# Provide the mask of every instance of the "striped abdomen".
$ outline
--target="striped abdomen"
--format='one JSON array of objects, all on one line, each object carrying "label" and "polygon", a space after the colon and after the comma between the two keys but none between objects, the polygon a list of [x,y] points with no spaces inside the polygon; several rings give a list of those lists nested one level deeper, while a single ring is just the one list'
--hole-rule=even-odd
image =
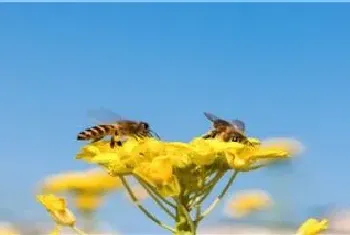
[{"label": "striped abdomen", "polygon": [[87,140],[103,138],[104,136],[112,134],[115,132],[115,126],[113,125],[98,125],[96,126],[90,127],[85,130],[81,132],[77,135],[77,140]]}]

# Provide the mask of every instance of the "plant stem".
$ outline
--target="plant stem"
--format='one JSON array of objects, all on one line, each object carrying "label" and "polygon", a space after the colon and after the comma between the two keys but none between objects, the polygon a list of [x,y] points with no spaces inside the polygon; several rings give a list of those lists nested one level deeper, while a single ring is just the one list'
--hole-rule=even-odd
[{"label": "plant stem", "polygon": [[231,186],[239,171],[235,171],[222,191],[209,207],[200,215],[199,219],[196,219],[196,223],[197,223],[207,216],[215,207],[218,203],[225,195],[229,188]]},{"label": "plant stem", "polygon": [[198,223],[200,219],[201,213],[201,204],[198,204],[194,207],[196,207],[196,211],[194,223],[196,229],[198,227]]},{"label": "plant stem", "polygon": [[186,220],[190,227],[192,235],[193,233],[194,235],[196,231],[195,229],[195,225],[189,213],[186,208],[183,204],[179,198],[175,198],[176,201],[178,205],[180,210],[182,210],[182,211],[181,215],[182,214],[185,216]]},{"label": "plant stem", "polygon": [[74,226],[72,227],[73,231],[74,231],[79,235],[88,235],[85,233],[81,230]]},{"label": "plant stem", "polygon": [[148,190],[149,190],[162,201],[166,204],[174,209],[176,209],[176,205],[171,202],[165,198],[161,196],[153,186],[149,184],[144,180],[140,177],[136,175],[133,176],[137,179],[137,180],[143,182],[146,186],[147,184]]},{"label": "plant stem", "polygon": [[49,234],[51,235],[55,235],[60,233],[61,227],[62,226],[60,226],[57,224],[56,223],[54,230]]},{"label": "plant stem", "polygon": [[210,193],[213,189],[219,180],[224,176],[226,172],[219,172],[208,184],[208,185],[204,194],[202,197],[197,197],[193,202],[191,205],[191,207],[193,206],[200,205],[202,204],[204,200],[208,197]]},{"label": "plant stem", "polygon": [[139,179],[138,180],[141,186],[145,189],[155,202],[157,204],[171,217],[174,219],[176,218],[173,212],[170,211],[162,202],[159,198],[163,198],[162,196],[158,194],[158,196],[151,188],[150,190],[150,186],[144,181]]},{"label": "plant stem", "polygon": [[136,197],[132,191],[132,190],[128,184],[128,183],[124,176],[119,176],[123,185],[126,189],[130,197],[137,207],[150,219],[161,227],[172,232],[173,234],[175,231],[176,230],[170,227],[171,226],[166,225],[154,216],[146,209],[141,205],[139,201]]}]

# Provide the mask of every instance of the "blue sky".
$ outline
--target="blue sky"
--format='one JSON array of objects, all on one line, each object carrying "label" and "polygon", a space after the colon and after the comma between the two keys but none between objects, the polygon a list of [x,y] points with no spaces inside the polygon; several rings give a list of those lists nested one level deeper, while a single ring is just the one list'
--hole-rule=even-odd
[{"label": "blue sky", "polygon": [[[75,141],[76,133],[90,124],[85,112],[102,105],[124,116],[149,121],[164,139],[188,141],[193,136],[203,133],[210,126],[201,112],[209,111],[225,118],[239,118],[246,121],[248,134],[259,137],[292,136],[304,143],[306,150],[294,163],[292,167],[272,171],[264,170],[239,177],[233,190],[255,187],[269,190],[274,197],[289,204],[298,219],[303,219],[308,206],[332,203],[345,206],[349,204],[349,192],[348,184],[350,159],[348,151],[350,127],[349,96],[350,56],[349,5],[341,4],[9,4],[0,7],[0,87],[0,107],[2,111],[2,140],[0,144],[2,163],[0,182],[2,188],[1,209],[12,209],[14,218],[47,220],[45,212],[34,200],[33,191],[36,183],[47,175],[63,171],[89,168],[85,163],[73,159],[81,144]],[[130,233],[163,232],[149,222],[119,194],[110,198],[99,214],[103,219],[115,225],[120,231]],[[222,216],[222,205],[208,217],[207,222],[219,220]],[[128,217],[139,220],[137,227]]]}]

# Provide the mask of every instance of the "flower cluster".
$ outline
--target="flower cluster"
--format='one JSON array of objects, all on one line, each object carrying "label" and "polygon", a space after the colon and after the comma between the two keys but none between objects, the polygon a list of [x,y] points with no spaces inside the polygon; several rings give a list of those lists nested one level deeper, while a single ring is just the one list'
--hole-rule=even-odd
[{"label": "flower cluster", "polygon": [[326,230],[327,230],[328,226],[328,220],[324,219],[322,220],[318,220],[313,218],[309,218],[311,219],[306,220],[300,227],[297,232],[297,235],[317,235]]},{"label": "flower cluster", "polygon": [[153,138],[146,138],[139,140],[131,139],[126,142],[120,147],[111,149],[108,141],[101,141],[84,146],[81,151],[75,158],[82,159],[90,163],[98,164],[106,169],[111,176],[133,175],[140,180],[146,182],[156,189],[162,196],[167,197],[178,196],[181,190],[188,190],[187,194],[193,193],[203,188],[213,176],[217,174],[222,175],[227,171],[231,169],[241,172],[247,172],[261,167],[263,162],[270,159],[283,159],[297,152],[299,147],[293,141],[276,141],[265,145],[255,138],[248,138],[250,144],[243,144],[235,142],[224,142],[214,139],[205,140],[201,138],[195,138],[189,143],[159,141]]},{"label": "flower cluster", "polygon": [[63,198],[58,197],[52,194],[44,194],[42,195],[38,195],[37,198],[38,202],[41,203],[48,212],[55,222],[56,226],[54,230],[51,234],[58,234],[61,228],[64,227],[69,227],[71,228],[79,234],[85,234],[77,228],[75,227],[76,219],[72,212],[67,208],[65,199]]},{"label": "flower cluster", "polygon": [[93,169],[88,171],[78,172],[68,172],[61,174],[56,175],[46,178],[44,182],[41,186],[43,192],[48,193],[68,193],[72,195],[75,201],[75,205],[78,210],[82,212],[88,212],[96,210],[100,205],[102,201],[102,196],[107,193],[117,189],[119,189],[123,186],[118,178],[112,177],[102,170],[100,169]]},{"label": "flower cluster", "polygon": [[270,196],[264,191],[260,190],[246,190],[244,191],[236,192],[230,200],[226,209],[228,213],[231,217],[238,218],[240,218],[248,215],[253,212],[263,210],[268,208],[272,205],[272,201]]}]

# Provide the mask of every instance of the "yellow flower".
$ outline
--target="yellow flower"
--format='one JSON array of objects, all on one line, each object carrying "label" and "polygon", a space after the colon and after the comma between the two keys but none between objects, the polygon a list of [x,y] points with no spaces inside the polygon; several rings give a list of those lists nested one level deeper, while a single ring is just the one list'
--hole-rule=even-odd
[{"label": "yellow flower", "polygon": [[82,211],[92,211],[97,209],[101,204],[102,200],[102,196],[100,195],[84,193],[80,193],[82,194],[77,194],[74,199],[75,205],[76,208]]},{"label": "yellow flower", "polygon": [[324,231],[328,229],[328,220],[324,219],[320,221],[317,220],[313,218],[310,218],[302,224],[298,230],[297,234],[300,235],[317,235]]},{"label": "yellow flower", "polygon": [[52,194],[48,194],[44,195],[39,195],[37,196],[37,200],[43,205],[50,214],[51,216],[58,225],[73,227],[75,223],[76,220],[72,212],[67,208],[66,207],[66,203],[65,199],[56,196]]},{"label": "yellow flower", "polygon": [[253,158],[258,159],[268,159],[283,158],[288,156],[292,154],[297,154],[303,151],[303,147],[300,142],[297,141],[291,138],[271,138],[267,140],[266,140],[261,144],[260,148],[257,148],[257,152],[254,154]]},{"label": "yellow flower", "polygon": [[[122,146],[111,149],[108,141],[102,141],[98,143],[92,143],[82,148],[82,150],[76,157],[105,167],[110,175],[114,176],[134,174],[140,177],[153,186],[156,187],[167,195],[179,192],[179,182],[194,189],[193,183],[200,185],[209,175],[203,172],[225,171],[230,168],[243,171],[250,170],[260,159],[279,158],[284,158],[293,152],[289,142],[287,141],[269,146],[262,145],[258,139],[252,138],[248,138],[250,145],[233,142],[225,142],[215,139],[206,140],[198,137],[188,143],[160,141],[153,138],[144,138],[140,140],[131,139],[125,142]],[[194,179],[191,184],[186,184],[188,178]],[[199,169],[205,169],[205,171]]]},{"label": "yellow flower", "polygon": [[59,226],[55,226],[55,228],[48,234],[53,235],[59,235],[61,230],[61,227]]},{"label": "yellow flower", "polygon": [[154,185],[163,185],[170,181],[173,174],[173,172],[171,160],[167,157],[157,157],[159,158],[155,158],[152,162],[146,163],[142,163],[139,167],[135,168],[133,173],[134,173],[142,178],[146,181]]},{"label": "yellow flower", "polygon": [[243,217],[248,215],[253,212],[268,208],[272,205],[272,202],[269,195],[265,192],[261,190],[247,190],[236,193],[230,201],[226,209],[226,210],[230,216],[237,218]]},{"label": "yellow flower", "polygon": [[116,148],[110,148],[107,141],[103,142],[89,144],[83,148],[81,152],[76,157],[92,163],[96,163],[106,167],[111,175],[129,174],[133,173],[135,168],[139,168],[144,163],[152,162],[155,158],[166,157],[171,160],[171,164],[176,167],[183,168],[191,165],[204,166],[211,165],[218,160],[225,160],[229,167],[240,170],[245,170],[261,159],[280,158],[284,158],[295,152],[295,144],[288,141],[281,141],[268,145],[261,144],[259,140],[254,138],[248,138],[250,145],[233,142],[225,142],[215,139],[205,140],[196,136],[190,143],[170,142],[161,141],[151,138],[145,138],[140,141],[132,139],[128,140],[123,146]]},{"label": "yellow flower", "polygon": [[239,170],[248,170],[257,163],[268,160],[272,160],[283,159],[288,157],[293,154],[301,153],[302,148],[300,143],[294,140],[285,138],[277,138],[275,139],[271,139],[268,141],[251,146],[246,145],[242,148],[238,149],[230,149],[225,152],[227,162],[230,167]]},{"label": "yellow flower", "polygon": [[83,172],[69,172],[49,177],[44,181],[43,189],[47,192],[57,193],[58,192],[73,191],[95,193],[102,193],[114,190],[123,187],[119,179],[112,177],[102,170],[98,169],[93,169]]},{"label": "yellow flower", "polygon": [[215,139],[205,140],[202,138],[194,138],[189,144],[192,148],[191,159],[194,164],[201,166],[210,165],[217,159],[221,156],[224,151],[230,148],[234,149],[244,147],[241,144],[232,142],[233,143],[226,143]]}]

